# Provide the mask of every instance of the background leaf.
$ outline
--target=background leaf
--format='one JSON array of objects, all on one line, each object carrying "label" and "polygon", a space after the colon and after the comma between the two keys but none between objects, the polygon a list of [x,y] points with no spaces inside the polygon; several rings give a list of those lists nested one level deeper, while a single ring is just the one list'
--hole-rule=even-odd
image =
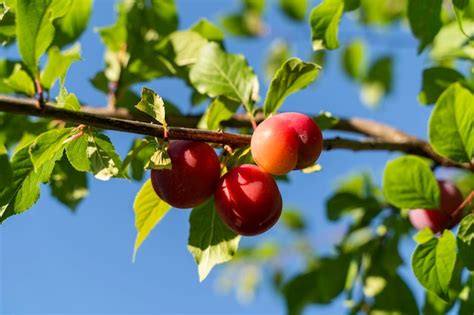
[{"label": "background leaf", "polygon": [[461,258],[464,264],[469,270],[474,271],[474,214],[470,214],[461,221],[457,235],[457,243],[459,251],[459,255]]},{"label": "background leaf", "polygon": [[335,49],[339,47],[338,34],[339,23],[344,9],[344,0],[325,0],[313,9],[310,14],[310,22],[312,33],[313,50],[328,49]]},{"label": "background leaf", "polygon": [[72,2],[69,11],[62,17],[55,21],[54,25],[55,27],[55,35],[54,40],[52,45],[62,47],[75,41],[76,41],[85,30],[88,24],[92,11],[93,4],[93,0],[72,0]]},{"label": "background leaf", "polygon": [[419,102],[423,104],[432,104],[436,102],[445,89],[453,83],[459,81],[463,80],[465,78],[459,72],[453,69],[444,67],[434,67],[423,70],[423,74],[422,85],[422,89],[418,97]]},{"label": "background leaf", "polygon": [[52,47],[48,52],[48,61],[42,74],[41,75],[41,83],[44,88],[48,90],[53,86],[57,79],[64,78],[71,64],[81,59],[80,52],[80,47],[81,46],[77,45],[66,51],[62,52],[56,47]]},{"label": "background leaf", "polygon": [[419,40],[418,54],[420,53],[425,49],[427,45],[431,43],[442,26],[441,17],[442,0],[423,1],[413,0],[408,0],[408,19],[412,32]]}]

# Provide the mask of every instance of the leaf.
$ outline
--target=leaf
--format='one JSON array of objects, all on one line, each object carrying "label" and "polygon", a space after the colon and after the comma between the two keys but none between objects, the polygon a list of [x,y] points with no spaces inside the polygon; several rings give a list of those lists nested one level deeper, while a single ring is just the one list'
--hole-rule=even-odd
[{"label": "leaf", "polygon": [[249,37],[254,37],[261,36],[265,33],[266,29],[261,14],[252,10],[245,10],[245,11],[234,14],[227,15],[221,18],[220,21],[225,30],[231,34],[236,36]]},{"label": "leaf", "polygon": [[357,212],[363,212],[366,214],[370,213],[377,214],[381,207],[377,200],[371,197],[365,198],[349,192],[338,192],[333,195],[326,201],[327,214],[328,220],[335,221],[339,219],[343,216],[349,214],[358,215]]},{"label": "leaf", "polygon": [[413,34],[419,40],[418,53],[420,53],[432,42],[442,25],[441,16],[442,0],[423,1],[413,0],[408,0],[408,10],[407,14],[409,23]]},{"label": "leaf", "polygon": [[338,31],[339,25],[344,9],[344,0],[325,0],[313,9],[310,14],[310,24],[312,32],[312,45],[314,51],[324,49],[335,49],[339,47],[338,36]]},{"label": "leaf", "polygon": [[265,77],[267,80],[271,80],[282,65],[286,61],[291,57],[289,42],[277,39],[272,42],[267,55],[264,67],[265,73]]},{"label": "leaf", "polygon": [[452,83],[464,80],[464,76],[454,69],[442,67],[434,67],[432,68],[424,69],[423,74],[422,89],[418,97],[419,102],[422,104],[432,104],[436,102],[445,89],[449,87]]},{"label": "leaf", "polygon": [[65,15],[68,11],[71,4],[71,0],[23,0],[17,2],[16,15],[17,37],[19,50],[23,60],[33,75],[36,77],[39,71],[38,66],[39,59],[50,45],[53,40],[55,31],[53,25],[53,21]]},{"label": "leaf", "polygon": [[9,185],[13,176],[13,171],[9,160],[7,148],[3,145],[0,145],[0,191],[2,191],[5,187]]},{"label": "leaf", "polygon": [[31,160],[36,171],[55,156],[59,150],[61,152],[65,149],[66,143],[66,139],[73,134],[73,128],[66,128],[62,129],[54,129],[43,133],[37,137],[29,147],[29,152]]},{"label": "leaf", "polygon": [[298,21],[303,21],[305,18],[306,12],[308,8],[308,0],[280,0],[279,3],[281,8],[288,18]]},{"label": "leaf", "polygon": [[435,294],[445,301],[449,302],[449,286],[453,273],[456,261],[456,239],[450,230],[445,230],[439,239],[434,238],[427,242],[417,246],[412,258],[412,266],[415,276],[423,287],[429,291]]},{"label": "leaf", "polygon": [[135,199],[134,206],[133,206],[135,214],[135,224],[137,231],[133,254],[133,261],[135,261],[137,251],[150,233],[168,212],[172,207],[159,198],[155,192],[152,186],[151,180],[147,180],[138,193]]},{"label": "leaf", "polygon": [[307,304],[328,304],[341,293],[344,289],[350,261],[350,257],[346,255],[332,258],[324,258],[318,261],[314,269],[306,273],[298,275],[290,280],[284,285],[283,290],[289,315],[301,314]]},{"label": "leaf", "polygon": [[[8,94],[16,92],[8,86],[4,81],[4,79],[6,79],[11,76],[14,70],[15,64],[13,61],[5,59],[0,59],[0,93],[4,94]],[[34,91],[34,86],[33,89]]]},{"label": "leaf", "polygon": [[410,155],[397,158],[387,163],[384,173],[383,180],[383,191],[385,196],[390,203],[399,208],[406,209],[424,208],[427,209],[438,209],[440,204],[440,191],[436,179],[427,163],[420,158]]},{"label": "leaf", "polygon": [[221,220],[215,211],[213,199],[211,199],[202,205],[197,207],[192,210],[190,218],[190,233],[188,243],[188,249],[193,256],[198,266],[199,280],[203,281],[215,265],[229,261],[236,254],[240,238],[241,237],[228,229]]},{"label": "leaf", "polygon": [[193,64],[198,60],[199,53],[204,46],[209,42],[209,41],[196,32],[192,31],[178,31],[170,34],[170,40],[174,50],[175,54],[175,61],[178,66],[184,66],[188,65]]},{"label": "leaf", "polygon": [[206,19],[202,18],[189,29],[191,30],[198,33],[199,34],[203,37],[210,41],[213,41],[220,42],[224,40],[224,33],[216,26]]},{"label": "leaf", "polygon": [[60,88],[58,96],[56,98],[56,105],[57,107],[72,111],[78,111],[81,109],[81,105],[74,93],[68,93],[68,92],[64,85],[64,81],[62,78],[60,81]]},{"label": "leaf", "polygon": [[152,117],[161,124],[165,127],[167,126],[165,119],[165,108],[164,103],[162,98],[153,91],[147,88],[142,88],[142,94],[140,102],[135,106],[136,108]]},{"label": "leaf", "polygon": [[91,171],[91,167],[88,154],[88,147],[89,143],[87,134],[80,137],[70,142],[66,148],[66,154],[71,165],[77,170],[81,172],[87,172]]},{"label": "leaf", "polygon": [[289,95],[307,87],[311,83],[315,80],[318,74],[320,67],[313,63],[307,63],[297,58],[291,58],[284,63],[276,73],[271,82],[263,107],[265,116],[267,116],[278,111],[284,101]]},{"label": "leaf", "polygon": [[80,36],[86,29],[92,12],[93,0],[72,0],[71,6],[68,12],[61,18],[55,21],[55,31],[56,31],[53,43],[52,45],[62,47],[73,42],[77,40]]},{"label": "leaf", "polygon": [[364,80],[361,91],[361,97],[363,102],[370,107],[376,106],[380,101],[382,97],[390,92],[392,88],[393,72],[393,62],[391,57],[381,57],[374,62],[369,68],[368,73]]},{"label": "leaf", "polygon": [[442,93],[438,100],[430,118],[429,125],[429,140],[434,149],[438,154],[458,162],[470,162],[474,154],[474,94],[470,91],[462,86],[458,83],[454,83]]},{"label": "leaf", "polygon": [[[131,166],[132,170],[132,178],[138,181],[143,178],[145,166],[145,162],[149,161],[154,152],[155,148],[155,143],[146,138],[144,139],[135,139],[127,155],[122,164],[121,172],[128,175],[130,166]],[[148,153],[151,150],[147,158],[143,158],[143,153],[142,153],[145,149]],[[138,160],[138,170],[136,169],[137,165],[134,165],[134,160]]]},{"label": "leaf", "polygon": [[230,54],[225,52],[215,43],[207,43],[201,50],[198,60],[191,68],[189,75],[190,81],[199,93],[206,94],[212,98],[220,96],[224,96],[232,100],[242,103],[248,112],[252,112],[253,108],[253,103],[258,97],[258,91],[259,87],[257,78],[251,67],[248,66],[245,58],[241,55]]},{"label": "leaf", "polygon": [[329,129],[336,125],[339,121],[339,119],[333,116],[332,115],[331,113],[327,112],[321,112],[319,115],[314,118],[313,119],[320,129],[323,130]]},{"label": "leaf", "polygon": [[73,211],[74,211],[81,202],[88,194],[87,177],[86,173],[77,171],[68,161],[64,155],[63,158],[55,165],[51,179],[50,184],[52,195],[58,199],[63,204]]},{"label": "leaf", "polygon": [[0,191],[0,223],[11,216],[25,211],[32,207],[37,201],[39,197],[41,183],[47,182],[53,170],[55,162],[61,158],[63,152],[59,151],[47,162],[35,172],[33,165],[30,159],[29,150],[28,146],[23,148],[14,154],[12,158],[11,165],[13,171],[13,178],[9,185]]},{"label": "leaf", "polygon": [[434,238],[434,235],[430,228],[424,228],[416,234],[413,238],[418,244],[423,244],[429,241]]},{"label": "leaf", "polygon": [[222,97],[214,98],[209,106],[207,112],[207,129],[212,130],[217,130],[221,128],[221,122],[225,121],[230,119],[237,110],[239,106],[239,104],[235,102]]},{"label": "leaf", "polygon": [[112,177],[120,176],[121,162],[120,158],[117,154],[113,145],[108,137],[99,133],[89,133],[87,135],[88,144],[86,153],[90,163],[91,170],[95,177],[96,178],[103,181],[107,181]]},{"label": "leaf", "polygon": [[162,144],[158,145],[154,153],[148,161],[145,166],[146,169],[154,169],[159,170],[168,169],[168,170],[172,168],[172,163],[171,159],[168,154],[167,149],[165,144]]},{"label": "leaf", "polygon": [[459,251],[459,255],[461,258],[464,264],[470,271],[474,271],[474,214],[470,214],[464,218],[461,222],[459,228],[457,236],[457,243]]},{"label": "leaf", "polygon": [[42,72],[40,81],[43,87],[47,90],[51,89],[57,79],[64,78],[71,64],[81,59],[80,52],[80,47],[81,46],[77,45],[62,53],[57,47],[52,47],[48,52],[48,61],[43,72]]},{"label": "leaf", "polygon": [[12,73],[8,78],[3,80],[4,84],[11,89],[16,92],[22,93],[28,96],[32,96],[36,94],[35,86],[33,81],[26,71],[23,70],[21,64],[16,64]]},{"label": "leaf", "polygon": [[365,46],[363,41],[359,40],[355,40],[348,45],[345,49],[342,56],[343,66],[346,73],[349,77],[356,81],[362,81],[367,71],[366,67],[365,56]]},{"label": "leaf", "polygon": [[[465,35],[459,31],[458,23],[452,21],[452,23],[444,25],[434,40],[432,49],[430,53],[431,58],[437,61],[446,62],[453,58],[465,59],[470,60],[474,59],[474,48],[468,42]],[[463,23],[463,27],[465,31],[470,37],[474,36],[474,21],[470,20],[465,20]]]},{"label": "leaf", "polygon": [[291,209],[286,209],[282,212],[281,221],[287,228],[288,228],[293,231],[300,231],[300,232],[305,230],[307,226],[306,227],[305,219],[299,211]]}]

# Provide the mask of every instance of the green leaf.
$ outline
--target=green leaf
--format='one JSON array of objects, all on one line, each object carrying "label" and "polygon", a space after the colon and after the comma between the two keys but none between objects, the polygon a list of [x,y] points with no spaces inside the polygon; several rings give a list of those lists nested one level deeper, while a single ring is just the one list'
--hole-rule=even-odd
[{"label": "green leaf", "polygon": [[90,162],[91,171],[97,179],[104,181],[110,180],[110,178],[122,175],[120,172],[122,162],[117,154],[113,145],[108,137],[100,133],[94,133],[88,132],[87,134],[88,146],[87,144],[86,154]]},{"label": "green leaf", "polygon": [[15,28],[16,30],[15,23],[15,15],[12,1],[4,1],[0,3],[0,45],[5,46],[9,45],[11,43],[15,40],[16,35]]},{"label": "green leaf", "polygon": [[37,137],[29,147],[29,152],[31,160],[36,171],[49,161],[60,151],[62,152],[67,144],[66,141],[72,134],[74,128],[66,128],[64,129],[54,129],[46,132]]},{"label": "green leaf", "polygon": [[9,159],[8,152],[5,146],[4,145],[0,145],[0,191],[5,187],[9,185],[13,176],[13,172]]},{"label": "green leaf", "polygon": [[332,115],[331,113],[327,112],[321,112],[320,114],[313,119],[318,126],[322,130],[330,129],[331,128],[339,122],[339,119],[333,116]]},{"label": "green leaf", "polygon": [[342,61],[344,69],[347,75],[351,78],[356,81],[362,81],[365,76],[367,69],[365,58],[365,46],[363,41],[359,40],[355,40],[348,45],[345,49],[342,56]]},{"label": "green leaf", "polygon": [[313,9],[310,14],[310,22],[312,33],[312,42],[313,50],[328,49],[335,49],[339,47],[338,34],[339,23],[341,19],[344,9],[344,0],[325,0]]},{"label": "green leaf", "polygon": [[418,244],[423,244],[429,241],[433,238],[434,238],[434,235],[430,228],[424,228],[416,234],[413,238]]},{"label": "green leaf", "polygon": [[398,274],[391,276],[387,276],[384,280],[386,284],[382,291],[374,297],[374,303],[371,312],[374,314],[406,314],[415,315],[419,313],[417,304],[413,294],[408,286],[402,278]]},{"label": "green leaf", "polygon": [[198,92],[202,94],[206,94],[212,98],[220,96],[224,96],[232,100],[242,103],[248,112],[253,112],[253,103],[258,97],[259,84],[256,76],[251,67],[248,66],[244,56],[231,54],[225,52],[215,43],[209,43],[201,49],[198,61],[192,67],[189,76],[191,82]]},{"label": "green leaf", "polygon": [[192,210],[190,218],[190,233],[188,243],[188,249],[193,256],[198,266],[199,280],[203,281],[215,265],[229,261],[236,254],[240,238],[241,237],[228,229],[221,220],[214,209],[214,201],[211,199],[202,205],[197,207]]},{"label": "green leaf", "polygon": [[320,304],[328,304],[344,290],[347,275],[350,262],[350,257],[346,255],[333,258],[324,258],[317,262],[313,270],[290,279],[283,287],[283,293],[286,299],[288,314],[291,315],[301,314],[306,306],[313,303]]},{"label": "green leaf", "polygon": [[459,27],[462,33],[465,34],[468,39],[470,38],[468,34],[465,31],[463,25],[463,18],[465,9],[467,8],[469,4],[469,0],[453,0],[453,7]]},{"label": "green leaf", "polygon": [[327,214],[328,220],[335,221],[339,219],[343,216],[348,214],[352,214],[355,216],[361,215],[359,213],[369,214],[370,213],[376,214],[381,210],[381,206],[377,200],[372,197],[365,198],[349,192],[338,192],[333,195],[326,201]]},{"label": "green leaf", "polygon": [[166,146],[167,145],[163,143],[158,145],[155,151],[148,161],[145,165],[146,170],[147,169],[157,169],[155,170],[171,169],[172,167],[172,163],[171,159],[168,154]]},{"label": "green leaf", "polygon": [[464,80],[464,76],[454,69],[442,67],[434,67],[423,70],[422,89],[418,97],[419,102],[423,104],[432,104],[436,102],[445,89],[449,87],[452,83]]},{"label": "green leaf", "polygon": [[91,171],[91,167],[88,154],[88,147],[89,143],[87,134],[70,142],[66,149],[66,154],[71,165],[77,170],[81,172],[87,172]]},{"label": "green leaf", "polygon": [[178,66],[184,66],[188,65],[193,64],[198,60],[199,53],[204,46],[208,43],[208,40],[196,32],[192,31],[178,31],[170,34],[170,40],[174,50],[175,54],[175,61]]},{"label": "green leaf", "polygon": [[298,21],[303,21],[305,18],[306,12],[308,8],[308,0],[280,0],[279,3],[281,8],[288,18]]},{"label": "green leaf", "polygon": [[286,60],[287,61],[291,56],[290,47],[288,42],[281,40],[274,40],[268,50],[268,55],[267,55],[264,67],[265,69],[265,76],[267,80],[271,80]]},{"label": "green leaf", "polygon": [[16,64],[12,73],[8,78],[3,80],[3,83],[9,88],[16,92],[22,93],[28,96],[32,96],[36,94],[35,86],[33,81],[26,71],[23,70],[21,64]]},{"label": "green leaf", "polygon": [[[155,150],[156,144],[148,139],[147,138],[143,139],[135,139],[127,155],[122,164],[121,172],[128,175],[130,166],[132,170],[132,178],[138,181],[142,179],[144,174],[145,164],[148,160],[149,161]],[[148,153],[147,158],[143,158],[143,153],[142,153],[145,149]],[[134,166],[134,160],[138,160],[138,164],[137,162]],[[134,169],[138,165],[138,169]]]},{"label": "green leaf", "polygon": [[302,215],[299,211],[291,209],[286,209],[282,212],[281,221],[282,223],[288,228],[293,231],[303,231],[307,228],[304,217]]},{"label": "green leaf", "polygon": [[[460,32],[457,23],[454,22],[449,24],[444,25],[434,40],[432,49],[430,55],[433,60],[446,62],[453,58],[457,58],[470,60],[474,60],[474,48],[469,42],[464,34]],[[470,37],[474,36],[474,21],[470,20],[465,20],[463,23],[463,27],[465,31]]]},{"label": "green leaf", "polygon": [[56,198],[63,204],[74,211],[84,198],[88,195],[87,176],[85,172],[79,172],[74,168],[71,165],[64,155],[63,157],[55,166],[51,177],[50,184],[52,195]]},{"label": "green leaf", "polygon": [[224,33],[216,26],[206,19],[202,18],[189,29],[191,30],[198,33],[199,34],[203,37],[210,41],[213,41],[220,42],[224,40]]},{"label": "green leaf", "polygon": [[[11,76],[14,70],[15,66],[15,62],[5,59],[0,59],[0,93],[4,94],[8,94],[16,92],[4,82],[4,79],[6,79]],[[33,89],[34,91],[34,86]]]},{"label": "green leaf", "polygon": [[36,77],[39,71],[39,59],[50,45],[53,40],[55,32],[53,22],[67,13],[71,4],[71,0],[23,0],[17,2],[16,15],[17,37],[19,50],[23,60],[33,75]]},{"label": "green leaf", "polygon": [[43,72],[42,72],[40,81],[43,87],[47,90],[51,89],[55,82],[60,78],[64,78],[71,64],[81,59],[80,52],[80,45],[77,45],[62,53],[57,47],[52,47],[48,52],[48,61]]},{"label": "green leaf", "polygon": [[459,255],[461,258],[464,264],[469,270],[474,271],[474,214],[470,214],[464,218],[461,222],[459,228],[457,236],[457,243],[459,251]]},{"label": "green leaf", "polygon": [[220,97],[213,99],[213,100],[208,108],[207,113],[207,128],[210,130],[217,130],[221,128],[221,122],[225,121],[230,119],[237,110],[240,105],[236,102]]},{"label": "green leaf", "polygon": [[138,193],[135,199],[134,206],[133,206],[135,214],[135,224],[137,231],[133,254],[133,261],[135,261],[137,251],[150,233],[168,212],[172,207],[159,198],[155,192],[152,186],[151,180],[147,180]]},{"label": "green leaf", "polygon": [[311,83],[315,80],[318,74],[320,67],[313,63],[307,63],[297,58],[291,58],[284,63],[276,73],[272,80],[263,106],[264,114],[267,116],[278,111],[284,101],[289,95],[307,87]]},{"label": "green leaf", "polygon": [[442,0],[421,1],[415,0],[408,0],[408,10],[407,14],[412,32],[419,41],[418,53],[420,53],[432,42],[442,25],[441,16]]},{"label": "green leaf", "polygon": [[470,91],[462,86],[458,83],[454,83],[442,93],[438,100],[430,118],[429,127],[429,140],[434,149],[438,154],[458,162],[470,162],[474,154],[474,94]]},{"label": "green leaf", "polygon": [[392,88],[393,72],[393,61],[391,57],[381,57],[374,62],[369,68],[368,73],[364,80],[361,91],[361,97],[363,102],[368,106],[373,107],[377,105],[380,101],[382,97],[390,92]]},{"label": "green leaf", "polygon": [[72,0],[71,6],[67,14],[54,22],[56,32],[52,46],[53,45],[62,47],[73,42],[77,40],[80,36],[86,29],[92,12],[93,0]]},{"label": "green leaf", "polygon": [[445,301],[449,301],[449,286],[453,273],[456,261],[456,239],[452,232],[446,229],[440,239],[434,238],[427,242],[417,246],[412,258],[412,266],[415,276],[423,287],[429,291],[435,294]]},{"label": "green leaf", "polygon": [[39,197],[41,183],[46,183],[49,179],[54,167],[55,162],[61,158],[63,151],[58,151],[54,156],[35,172],[33,165],[30,159],[29,151],[29,147],[24,147],[12,156],[11,166],[13,171],[13,177],[9,185],[0,191],[0,223],[11,216],[25,211],[32,207],[37,201]]},{"label": "green leaf", "polygon": [[68,93],[68,92],[64,85],[64,81],[62,78],[60,81],[60,90],[58,95],[56,98],[56,106],[60,108],[66,109],[72,111],[78,111],[81,109],[81,105],[74,93]]},{"label": "green leaf", "polygon": [[231,34],[236,36],[249,37],[253,37],[260,36],[264,34],[266,29],[261,14],[252,10],[245,10],[244,12],[240,12],[235,14],[228,15],[221,18],[220,21],[225,30]]},{"label": "green leaf", "polygon": [[440,191],[436,179],[427,163],[419,157],[411,156],[403,156],[388,162],[385,168],[383,179],[383,191],[385,196],[390,203],[399,208],[406,209],[424,208],[431,209],[438,209],[440,204]]},{"label": "green leaf", "polygon": [[136,108],[152,117],[161,124],[165,127],[167,126],[165,119],[165,108],[164,103],[162,98],[153,91],[147,88],[142,88],[142,94],[140,102],[135,106]]}]

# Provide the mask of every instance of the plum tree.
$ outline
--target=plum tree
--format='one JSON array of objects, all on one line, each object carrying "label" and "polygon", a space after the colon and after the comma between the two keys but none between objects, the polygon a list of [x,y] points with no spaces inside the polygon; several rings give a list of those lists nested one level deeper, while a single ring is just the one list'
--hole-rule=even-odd
[{"label": "plum tree", "polygon": [[224,175],[220,181],[215,192],[215,205],[217,212],[223,221],[230,229],[239,234],[249,236],[261,234],[271,228],[278,220],[282,211],[282,198],[275,180],[268,174],[255,165],[245,164],[234,168]]},{"label": "plum tree", "polygon": [[317,160],[321,153],[323,144],[323,140],[321,131],[317,124],[309,117],[300,113],[290,112],[276,115],[262,122],[256,129],[252,137],[251,144],[251,149],[253,157],[257,164],[268,173],[276,175],[282,175],[294,169],[302,169],[312,165]]},{"label": "plum tree", "polygon": [[172,206],[176,208],[189,208],[194,207],[202,203],[212,195],[220,177],[220,165],[219,160],[214,150],[207,143],[181,140],[177,140],[171,142],[167,150],[171,160],[172,166],[171,170],[165,169],[151,171],[151,178],[154,189],[158,196]]},{"label": "plum tree", "polygon": [[439,233],[446,229],[450,229],[457,225],[461,221],[463,213],[461,210],[453,216],[456,209],[460,206],[463,201],[463,196],[457,187],[448,181],[438,180],[438,184],[440,189],[440,209],[414,209],[409,212],[409,219],[413,226],[418,229],[430,228],[435,233]]}]

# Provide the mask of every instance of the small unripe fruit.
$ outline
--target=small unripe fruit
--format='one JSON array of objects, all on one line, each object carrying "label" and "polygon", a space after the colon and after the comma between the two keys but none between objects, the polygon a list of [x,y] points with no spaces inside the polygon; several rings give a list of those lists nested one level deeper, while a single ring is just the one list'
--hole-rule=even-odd
[{"label": "small unripe fruit", "polygon": [[276,115],[262,122],[256,129],[252,137],[251,144],[252,155],[256,163],[263,169],[270,174],[279,175],[285,174],[294,169],[302,169],[313,165],[320,155],[323,147],[323,140],[321,131],[315,122],[309,117],[303,114],[290,112]]},{"label": "small unripe fruit", "polygon": [[463,201],[463,196],[456,186],[449,182],[440,180],[438,182],[440,190],[440,208],[435,210],[431,209],[415,209],[409,211],[409,219],[414,227],[420,230],[428,227],[435,233],[439,233],[446,229],[450,229],[457,225],[461,221],[463,213],[460,211],[453,217],[451,216],[462,203]]},{"label": "small unripe fruit", "polygon": [[214,150],[207,143],[179,140],[171,142],[167,150],[171,160],[172,166],[172,170],[151,170],[151,176],[152,184],[155,191],[160,198],[175,208],[191,208],[199,205],[208,199],[213,194],[220,177],[220,165],[219,160]]},{"label": "small unripe fruit", "polygon": [[238,234],[242,235],[251,236],[260,234],[271,228],[278,220],[281,214],[282,208],[282,198],[275,180],[268,174],[264,172],[257,166],[245,164],[234,168],[222,177],[215,192],[215,205],[217,212],[224,223],[232,230]]}]

